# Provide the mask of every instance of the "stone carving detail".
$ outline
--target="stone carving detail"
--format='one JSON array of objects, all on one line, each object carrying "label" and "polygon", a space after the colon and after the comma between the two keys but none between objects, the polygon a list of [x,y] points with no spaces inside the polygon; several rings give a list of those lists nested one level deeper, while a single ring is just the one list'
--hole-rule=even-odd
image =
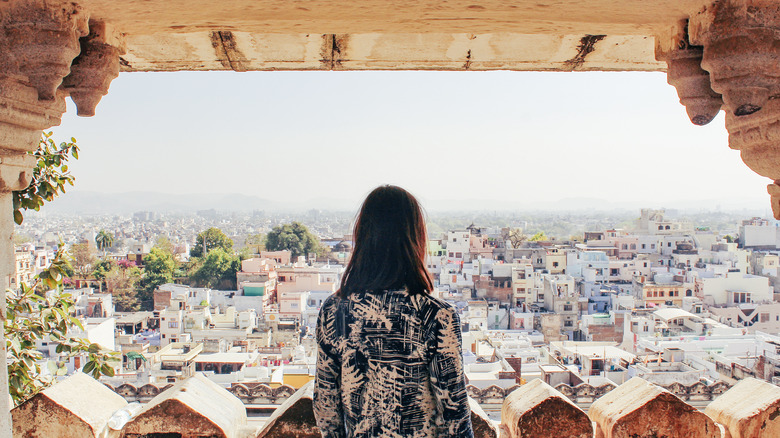
[{"label": "stone carving detail", "polygon": [[714,119],[720,110],[723,102],[721,95],[712,90],[709,73],[701,67],[703,52],[702,47],[690,46],[687,41],[681,43],[681,48],[670,52],[660,57],[666,61],[668,67],[667,76],[668,83],[676,88],[681,104],[685,106],[688,116],[692,123],[696,125],[705,125]]},{"label": "stone carving detail", "polygon": [[112,34],[111,29],[107,27],[105,23],[90,20],[89,25],[90,34],[86,37],[81,39],[81,53],[74,59],[70,69],[70,74],[64,78],[61,86],[70,96],[77,108],[77,115],[88,117],[95,115],[95,108],[103,96],[107,94],[111,81],[119,75],[119,58],[125,51],[121,38]]},{"label": "stone carving detail", "polygon": [[699,13],[691,17],[689,28],[691,42],[704,47],[702,65],[711,75],[713,89],[723,95],[724,102],[729,112],[736,116],[744,116],[752,114],[762,109],[771,96],[777,95],[780,90],[780,69],[778,69],[778,56],[780,52],[780,5],[774,0],[726,0],[714,3]]},{"label": "stone carving detail", "polygon": [[755,172],[776,182],[767,186],[775,217],[780,219],[780,186],[776,183],[780,178],[780,108],[775,97],[780,97],[780,3],[773,0],[726,0],[715,2],[690,18],[688,29],[691,43],[703,46],[702,67],[709,72],[713,89],[722,94],[727,115],[726,126],[729,132],[729,147],[741,151],[742,160]]},{"label": "stone carving detail", "polygon": [[56,98],[57,90],[63,79],[70,71],[71,62],[80,53],[79,38],[88,34],[88,16],[76,3],[49,2],[44,0],[11,1],[2,12],[2,25],[4,32],[2,37],[4,62],[0,62],[5,69],[6,74],[14,72],[25,76],[37,91],[39,100],[51,101]]}]

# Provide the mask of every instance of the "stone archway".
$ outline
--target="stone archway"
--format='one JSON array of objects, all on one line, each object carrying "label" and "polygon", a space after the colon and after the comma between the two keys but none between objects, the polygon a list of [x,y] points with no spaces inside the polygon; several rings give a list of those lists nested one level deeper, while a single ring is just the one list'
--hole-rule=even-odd
[{"label": "stone archway", "polygon": [[[730,148],[740,150],[743,161],[755,172],[770,179],[768,188],[775,217],[780,218],[780,97],[780,67],[777,63],[780,34],[780,6],[773,0],[567,0],[549,3],[544,0],[533,2],[465,1],[404,3],[380,0],[353,1],[315,0],[302,4],[277,0],[237,0],[227,4],[198,0],[143,1],[139,0],[8,0],[0,3],[0,279],[0,295],[8,285],[14,262],[11,192],[27,186],[34,161],[26,152],[34,149],[42,131],[58,124],[65,109],[64,98],[71,97],[80,115],[89,117],[119,71],[246,70],[556,70],[615,70],[668,71],[668,81],[675,86],[693,124],[705,124],[724,108]],[[0,399],[0,434],[11,430],[6,397]],[[8,384],[4,367],[0,372],[0,388]],[[5,360],[5,351],[0,349],[0,362]]]}]

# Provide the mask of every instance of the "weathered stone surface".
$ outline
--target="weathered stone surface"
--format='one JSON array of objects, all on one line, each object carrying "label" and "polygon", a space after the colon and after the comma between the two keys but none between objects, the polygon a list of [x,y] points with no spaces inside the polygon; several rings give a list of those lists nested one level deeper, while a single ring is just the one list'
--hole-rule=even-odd
[{"label": "weathered stone surface", "polygon": [[247,422],[245,406],[239,400],[223,388],[197,372],[193,377],[177,383],[152,399],[141,412],[128,422],[122,431],[122,436],[135,438],[151,434],[180,434],[181,438],[193,438],[205,436],[223,438],[237,438],[242,434]]},{"label": "weathered stone surface", "polygon": [[517,389],[507,396],[502,408],[502,428],[509,438],[539,438],[554,437],[589,438],[593,436],[593,429],[591,421],[586,414],[565,396],[541,380],[537,379]]},{"label": "weathered stone surface", "polygon": [[656,437],[679,438],[720,438],[720,431],[712,419],[681,400],[665,389],[647,382],[639,377],[635,377],[595,401],[587,414],[596,422],[596,438],[652,438]]},{"label": "weathered stone surface", "polygon": [[497,426],[488,416],[477,402],[473,399],[469,397],[468,399],[471,412],[471,420],[475,438],[497,438],[499,435]]},{"label": "weathered stone surface", "polygon": [[109,26],[105,23],[92,20],[89,24],[90,31],[89,35],[80,41],[81,51],[78,57],[74,59],[70,69],[70,74],[63,79],[62,87],[70,96],[77,108],[78,116],[94,116],[96,107],[103,95],[107,94],[111,81],[119,75],[119,56],[124,53],[123,39]]},{"label": "weathered stone surface", "polygon": [[313,411],[313,393],[314,381],[311,381],[302,387],[282,404],[279,408],[277,408],[257,435],[257,438],[284,438],[293,436],[303,438],[320,438],[322,435],[316,425],[316,421]]},{"label": "weathered stone surface", "polygon": [[685,106],[688,115],[691,122],[697,125],[704,125],[713,120],[720,110],[723,102],[721,95],[712,90],[709,73],[701,68],[703,48],[689,45],[687,39],[681,41],[679,48],[659,56],[666,61],[668,68],[667,73],[668,83],[676,88],[681,104]]},{"label": "weathered stone surface", "polygon": [[724,102],[729,112],[737,116],[746,116],[762,109],[770,97],[776,95],[780,88],[780,72],[778,61],[780,50],[778,29],[780,28],[780,4],[773,0],[726,0],[713,3],[691,17],[689,28],[691,42],[705,47],[701,66],[710,73],[713,89],[723,95]]},{"label": "weathered stone surface", "polygon": [[61,438],[78,437],[101,437],[106,428],[107,422],[113,413],[128,404],[124,399],[91,377],[81,373],[77,373],[46,389],[12,410],[13,437],[42,437]]},{"label": "weathered stone surface", "polygon": [[780,437],[780,387],[752,378],[748,378],[741,381],[707,406],[705,413],[727,429],[731,438],[747,438]]},{"label": "weathered stone surface", "polygon": [[88,17],[84,10],[75,2],[36,0],[21,1],[7,2],[0,15],[3,31],[0,35],[0,45],[5,53],[0,63],[5,69],[5,74],[17,73],[25,76],[37,91],[40,100],[55,100],[56,91],[62,80],[69,73],[72,60],[80,53],[79,38],[88,34]]}]

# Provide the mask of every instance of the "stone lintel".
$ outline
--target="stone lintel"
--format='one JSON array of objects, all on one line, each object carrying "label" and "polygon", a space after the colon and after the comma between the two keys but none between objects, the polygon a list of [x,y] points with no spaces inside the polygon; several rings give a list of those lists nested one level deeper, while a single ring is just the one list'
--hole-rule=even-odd
[{"label": "stone lintel", "polygon": [[591,421],[585,413],[565,396],[541,380],[537,379],[520,387],[508,395],[504,402],[502,409],[502,430],[511,438],[558,438],[562,437],[581,438],[589,438],[593,436],[593,427]]},{"label": "stone lintel", "polygon": [[695,438],[721,438],[720,430],[712,419],[681,400],[668,391],[639,377],[635,377],[617,387],[594,402],[590,408],[588,415],[596,424],[596,438],[648,438],[661,436]]},{"label": "stone lintel", "polygon": [[754,378],[750,377],[740,381],[734,386],[708,405],[704,412],[727,429],[731,438],[780,437],[780,387]]}]

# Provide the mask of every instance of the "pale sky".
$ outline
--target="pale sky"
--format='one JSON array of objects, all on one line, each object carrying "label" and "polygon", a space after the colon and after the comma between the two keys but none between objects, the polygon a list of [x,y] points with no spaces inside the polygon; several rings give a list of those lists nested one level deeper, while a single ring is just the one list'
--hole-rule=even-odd
[{"label": "pale sky", "polygon": [[357,202],[376,185],[388,183],[404,186],[425,201],[473,199],[539,202],[580,197],[647,202],[648,206],[691,199],[750,200],[759,208],[770,206],[765,186],[770,182],[749,170],[740,160],[739,153],[728,148],[723,112],[705,128],[692,125],[663,73],[408,72],[189,72],[185,73],[122,73],[112,84],[93,118],[77,118],[72,102],[55,133],[57,140],[76,136],[81,149],[80,160],[70,167],[77,178],[75,190],[105,192],[148,191],[172,193],[242,193],[277,201],[331,198]]}]

